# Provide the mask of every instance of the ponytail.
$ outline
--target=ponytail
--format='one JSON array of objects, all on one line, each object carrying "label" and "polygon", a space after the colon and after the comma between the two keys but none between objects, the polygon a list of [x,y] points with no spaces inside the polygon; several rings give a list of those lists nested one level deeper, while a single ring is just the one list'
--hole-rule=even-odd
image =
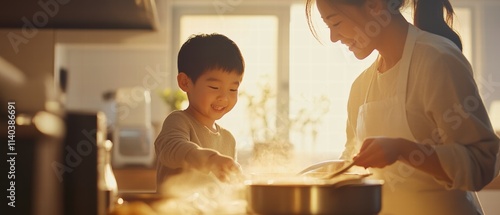
[{"label": "ponytail", "polygon": [[[421,29],[430,32],[447,38],[456,44],[461,51],[462,49],[462,45],[461,40],[458,34],[452,29],[453,23],[454,10],[449,0],[414,0],[414,24]],[[443,14],[443,9],[447,10],[446,11],[446,20]]]}]

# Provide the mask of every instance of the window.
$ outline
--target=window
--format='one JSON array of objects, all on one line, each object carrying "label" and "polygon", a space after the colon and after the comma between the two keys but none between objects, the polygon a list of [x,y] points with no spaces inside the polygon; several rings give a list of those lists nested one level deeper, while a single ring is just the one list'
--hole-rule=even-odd
[{"label": "window", "polygon": [[[254,141],[266,135],[262,133],[252,133],[252,126],[263,127],[263,124],[251,124],[257,120],[249,115],[249,104],[246,95],[252,95],[258,100],[264,96],[264,89],[270,90],[271,94],[267,103],[261,106],[266,110],[267,131],[281,135],[294,146],[297,152],[314,155],[317,159],[338,157],[343,150],[345,141],[345,126],[347,118],[346,106],[351,84],[358,75],[375,60],[377,53],[375,52],[364,60],[358,60],[347,48],[340,44],[332,44],[327,37],[322,38],[323,45],[313,37],[307,25],[303,3],[283,3],[269,2],[262,6],[242,3],[222,14],[211,5],[178,4],[174,9],[174,22],[178,29],[174,34],[174,57],[182,44],[190,34],[219,32],[226,35],[238,44],[246,61],[246,71],[240,91],[243,95],[234,109],[219,121],[222,126],[230,130],[236,137],[239,150],[250,151]],[[468,8],[455,8],[459,18],[456,23],[464,44],[464,53],[472,63],[471,42],[471,14]],[[328,35],[327,29],[319,18],[317,12],[313,9],[315,22],[320,35]]]},{"label": "window", "polygon": [[327,153],[330,157],[341,155],[345,142],[345,129],[347,117],[347,102],[351,84],[360,73],[374,61],[377,53],[373,53],[367,59],[360,61],[343,45],[339,43],[330,43],[328,30],[316,10],[313,10],[313,22],[320,38],[321,44],[313,37],[308,27],[303,4],[295,4],[291,6],[290,51],[290,96],[290,114],[291,118],[301,117],[296,115],[305,110],[311,113],[311,118],[321,120],[316,124],[306,126],[304,130],[298,129],[291,131],[291,139],[295,146],[305,152],[316,153]]}]

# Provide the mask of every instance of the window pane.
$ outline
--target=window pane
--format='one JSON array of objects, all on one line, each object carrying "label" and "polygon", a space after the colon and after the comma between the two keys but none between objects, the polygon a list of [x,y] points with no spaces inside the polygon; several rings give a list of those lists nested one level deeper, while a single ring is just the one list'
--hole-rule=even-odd
[{"label": "window pane", "polygon": [[[316,154],[326,153],[330,159],[334,156],[339,155],[343,150],[346,139],[345,130],[347,115],[347,101],[351,84],[360,73],[373,62],[378,53],[374,53],[364,60],[359,60],[343,45],[330,43],[328,30],[316,10],[312,10],[316,30],[319,34],[321,43],[313,37],[308,27],[303,4],[296,4],[291,7],[290,41],[290,116],[292,120],[309,116],[312,121],[307,123],[300,123],[291,130],[290,137],[296,148],[302,151]],[[319,120],[317,124],[313,122]]]}]

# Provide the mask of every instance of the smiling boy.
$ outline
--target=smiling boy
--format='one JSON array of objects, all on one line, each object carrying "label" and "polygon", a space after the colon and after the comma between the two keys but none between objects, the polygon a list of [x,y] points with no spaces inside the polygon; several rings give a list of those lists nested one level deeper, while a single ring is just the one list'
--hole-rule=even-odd
[{"label": "smiling boy", "polygon": [[193,168],[205,172],[210,172],[222,181],[227,180],[230,174],[239,171],[239,166],[235,161],[236,154],[235,149],[235,139],[229,131],[219,126],[216,122],[232,109],[236,105],[238,94],[238,89],[243,77],[244,69],[244,61],[239,49],[235,43],[224,35],[216,34],[201,34],[190,37],[182,46],[178,55],[178,72],[177,81],[180,88],[187,93],[189,105],[186,109],[171,112],[164,121],[162,129],[155,142],[155,150],[157,158],[157,184],[158,188],[168,177],[181,173],[183,170]]}]

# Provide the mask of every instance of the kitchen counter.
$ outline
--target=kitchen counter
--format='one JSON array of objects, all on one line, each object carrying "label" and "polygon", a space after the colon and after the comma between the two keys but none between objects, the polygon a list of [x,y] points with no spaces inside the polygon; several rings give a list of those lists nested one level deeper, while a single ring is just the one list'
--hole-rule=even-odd
[{"label": "kitchen counter", "polygon": [[[114,169],[114,173],[118,184],[118,189],[122,192],[156,192],[156,169],[152,168],[136,167],[126,168]],[[500,177],[499,176],[483,189],[488,190],[494,189],[496,190],[500,190]]]},{"label": "kitchen counter", "polygon": [[115,168],[113,171],[117,182],[118,188],[120,192],[142,192],[147,193],[152,192],[156,192],[156,169],[152,168],[136,167],[130,167],[128,168]]},{"label": "kitchen counter", "polygon": [[[154,201],[159,200],[159,196],[155,194],[156,190],[156,171],[154,168],[134,167],[127,168],[119,168],[113,170],[116,178],[120,195],[124,200],[130,203],[136,202],[135,206],[145,208],[145,204],[148,205]],[[477,193],[483,205],[485,211],[492,212],[493,210],[495,214],[498,211],[496,200],[500,194],[500,177],[498,177],[488,185],[481,191]]]},{"label": "kitchen counter", "polygon": [[488,190],[489,189],[495,189],[500,190],[500,177],[496,177],[491,183],[487,185],[484,189]]}]

